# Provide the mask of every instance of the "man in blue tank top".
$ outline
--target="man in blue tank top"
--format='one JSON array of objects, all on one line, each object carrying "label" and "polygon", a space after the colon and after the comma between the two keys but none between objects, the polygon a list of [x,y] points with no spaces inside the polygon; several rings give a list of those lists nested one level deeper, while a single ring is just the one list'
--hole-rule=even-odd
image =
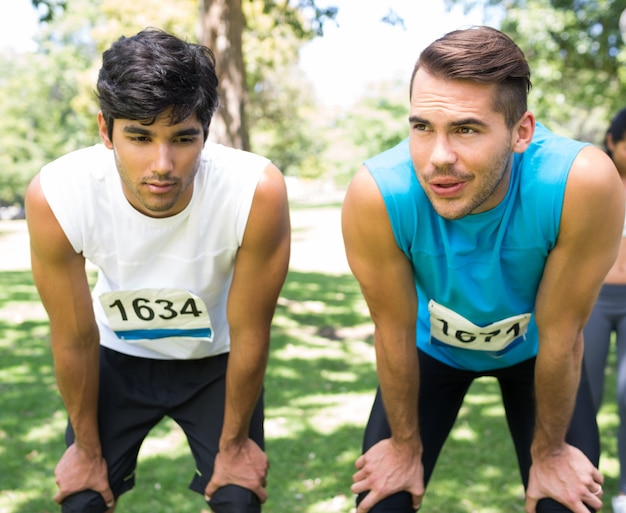
[{"label": "man in blue tank top", "polygon": [[343,205],[343,232],[348,260],[368,304],[374,325],[379,388],[365,433],[362,456],[357,460],[352,491],[358,495],[357,513],[412,512],[419,509],[433,468],[472,380],[485,375],[498,378],[526,495],[526,512],[593,512],[601,507],[603,475],[598,471],[599,445],[597,425],[582,362],[583,344],[582,331],[604,277],[616,257],[624,215],[624,200],[619,175],[609,158],[596,147],[557,136],[536,122],[526,103],[531,84],[529,66],[520,48],[502,32],[483,26],[449,33],[423,50],[412,74],[410,104],[410,134],[407,140],[366,162],[352,180]]}]

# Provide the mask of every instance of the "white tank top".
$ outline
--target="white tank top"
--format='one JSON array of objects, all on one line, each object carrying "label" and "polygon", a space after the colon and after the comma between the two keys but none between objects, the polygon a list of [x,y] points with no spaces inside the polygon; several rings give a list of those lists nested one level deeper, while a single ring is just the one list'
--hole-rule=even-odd
[{"label": "white tank top", "polygon": [[193,196],[188,206],[177,215],[166,218],[151,218],[140,213],[129,204],[124,195],[112,152],[100,144],[73,152],[45,166],[41,172],[42,190],[56,217],[74,249],[98,268],[98,280],[91,294],[102,345],[129,355],[161,359],[193,359],[229,352],[230,344],[226,307],[236,253],[241,244],[257,183],[270,161],[258,155],[207,142],[194,184]]}]

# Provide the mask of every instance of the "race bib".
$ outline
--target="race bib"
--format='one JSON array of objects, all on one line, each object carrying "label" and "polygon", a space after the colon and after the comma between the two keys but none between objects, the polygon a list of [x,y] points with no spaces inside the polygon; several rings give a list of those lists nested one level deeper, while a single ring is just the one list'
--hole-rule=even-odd
[{"label": "race bib", "polygon": [[207,307],[201,298],[186,290],[165,288],[163,289],[146,289],[130,291],[117,291],[102,294],[99,299],[108,321],[109,326],[119,338],[131,343],[138,340],[153,340],[174,337],[182,337],[201,338],[209,342],[213,339],[213,333]]},{"label": "race bib", "polygon": [[455,312],[431,300],[428,305],[430,316],[430,328],[431,340],[446,345],[466,349],[480,351],[501,352],[517,339],[526,335],[531,314],[522,314],[504,319],[485,326],[478,326]]}]

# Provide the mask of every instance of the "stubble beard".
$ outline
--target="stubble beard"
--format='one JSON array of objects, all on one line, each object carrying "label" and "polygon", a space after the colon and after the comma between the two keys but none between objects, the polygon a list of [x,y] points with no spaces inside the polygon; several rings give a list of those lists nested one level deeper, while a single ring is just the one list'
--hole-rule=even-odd
[{"label": "stubble beard", "polygon": [[[154,213],[156,218],[163,213],[172,210],[183,194],[193,183],[199,167],[199,163],[197,163],[195,172],[190,175],[190,179],[187,183],[183,183],[179,178],[174,178],[168,177],[168,180],[172,180],[176,183],[174,193],[161,196],[143,193],[141,189],[145,187],[143,178],[137,182],[133,182],[125,167],[116,154],[115,161],[118,173],[125,189],[125,195],[130,194],[145,210],[147,214]],[[133,208],[137,209],[128,196],[127,199]],[[165,178],[156,175],[151,178]]]},{"label": "stubble beard", "polygon": [[[431,204],[439,216],[449,220],[456,220],[476,212],[484,203],[488,201],[502,184],[505,177],[511,169],[513,156],[510,149],[501,152],[490,167],[489,172],[479,171],[473,175],[469,175],[457,173],[452,169],[448,168],[443,169],[441,168],[437,169],[427,177],[425,175],[424,180],[426,181],[436,176],[452,176],[457,178],[461,181],[465,180],[469,177],[471,182],[474,176],[479,175],[486,176],[487,180],[483,182],[478,190],[465,202],[455,199],[450,199],[440,198],[427,187],[423,187]],[[445,205],[450,208],[444,208]]]}]

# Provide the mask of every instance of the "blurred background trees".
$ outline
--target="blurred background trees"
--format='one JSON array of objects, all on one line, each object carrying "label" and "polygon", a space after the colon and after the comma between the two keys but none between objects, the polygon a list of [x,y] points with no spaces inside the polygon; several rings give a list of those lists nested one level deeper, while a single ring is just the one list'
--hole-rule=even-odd
[{"label": "blurred background trees", "polygon": [[[342,188],[363,159],[398,142],[407,135],[408,81],[411,69],[406,70],[406,81],[396,82],[384,76],[348,108],[323,106],[315,96],[312,84],[299,67],[299,51],[315,37],[324,37],[324,29],[338,15],[335,7],[320,7],[315,0],[147,0],[138,3],[121,0],[31,0],[40,13],[41,21],[36,52],[0,52],[0,197],[0,205],[21,205],[26,184],[44,163],[80,146],[98,142],[95,120],[97,105],[93,91],[102,50],[121,35],[130,35],[148,26],[158,26],[188,40],[202,42],[214,49],[218,60],[222,105],[211,126],[211,139],[268,155],[287,176],[320,181]],[[625,0],[444,0],[448,6],[483,7],[487,23],[502,29],[514,38],[529,58],[534,80],[529,105],[540,121],[559,133],[600,144],[611,115],[626,104],[626,51],[618,20],[626,5]],[[394,30],[402,30],[402,19],[391,12],[383,22],[395,25]],[[429,6],[424,2],[424,17],[429,15]]]}]

